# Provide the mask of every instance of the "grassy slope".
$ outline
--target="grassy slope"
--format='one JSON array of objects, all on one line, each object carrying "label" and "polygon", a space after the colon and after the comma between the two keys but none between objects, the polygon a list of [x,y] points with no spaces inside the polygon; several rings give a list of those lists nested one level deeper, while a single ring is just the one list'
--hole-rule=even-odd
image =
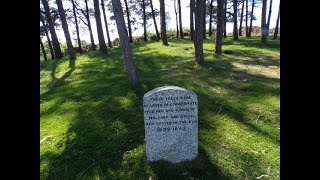
[{"label": "grassy slope", "polygon": [[[141,83],[140,87],[130,88],[127,82],[120,48],[113,48],[108,55],[100,55],[96,52],[89,53],[78,57],[75,70],[68,70],[68,60],[42,62],[40,69],[40,127],[40,140],[49,137],[40,144],[40,165],[41,179],[147,179],[151,178],[156,179],[186,179],[190,177],[205,179],[253,179],[263,174],[267,174],[269,179],[280,179],[280,99],[280,53],[279,40],[274,41],[270,40],[267,45],[260,45],[260,39],[249,39],[241,38],[238,42],[229,39],[224,39],[223,49],[228,52],[219,58],[214,56],[214,41],[210,39],[204,41],[205,65],[202,67],[196,65],[193,55],[193,44],[188,40],[171,40],[168,47],[162,46],[160,42],[145,43],[134,45],[133,49],[135,62]],[[142,100],[143,94],[152,89],[163,85],[176,85],[192,90],[199,96],[199,137],[200,153],[197,159],[174,166],[164,162],[146,163]]]}]

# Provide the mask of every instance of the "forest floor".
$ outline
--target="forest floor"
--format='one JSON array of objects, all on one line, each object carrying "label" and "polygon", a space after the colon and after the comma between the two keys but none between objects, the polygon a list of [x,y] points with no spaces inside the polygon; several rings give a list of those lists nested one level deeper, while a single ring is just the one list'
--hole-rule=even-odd
[{"label": "forest floor", "polygon": [[[250,39],[240,37],[237,42],[229,38],[223,40],[223,49],[225,53],[220,57],[214,56],[214,40],[210,38],[204,41],[204,51],[205,63],[202,67],[195,63],[193,44],[189,39],[181,40],[169,40],[170,46],[164,46],[159,42],[147,42],[133,45],[134,58],[141,84],[137,87],[132,87],[128,85],[121,48],[111,48],[108,55],[100,55],[98,51],[77,56],[76,68],[72,70],[68,68],[69,63],[67,58],[56,61],[41,61],[40,66],[40,173],[41,179],[198,179],[254,179],[258,177],[264,179],[280,179],[280,40],[269,40],[267,44],[262,45],[257,37]],[[144,135],[144,123],[142,101],[144,93],[163,85],[173,85],[190,89],[198,95],[199,145],[199,156],[194,160],[175,165],[164,162],[147,163],[146,158]]]}]

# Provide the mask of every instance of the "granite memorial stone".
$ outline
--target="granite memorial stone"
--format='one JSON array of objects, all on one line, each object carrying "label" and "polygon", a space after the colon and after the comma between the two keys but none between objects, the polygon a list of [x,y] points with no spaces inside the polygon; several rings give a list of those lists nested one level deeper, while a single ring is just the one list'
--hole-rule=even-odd
[{"label": "granite memorial stone", "polygon": [[144,95],[143,100],[144,114],[145,132],[146,146],[147,160],[150,161],[164,160],[176,163],[186,160],[191,160],[197,157],[198,153],[198,102],[197,95],[191,91],[180,87],[172,86],[163,86],[150,91]]}]

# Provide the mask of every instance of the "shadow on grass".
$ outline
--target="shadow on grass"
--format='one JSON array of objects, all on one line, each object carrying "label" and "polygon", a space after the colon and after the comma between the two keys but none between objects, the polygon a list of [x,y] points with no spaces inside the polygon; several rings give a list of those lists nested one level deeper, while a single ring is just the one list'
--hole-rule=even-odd
[{"label": "shadow on grass", "polygon": [[[75,112],[75,115],[70,122],[68,130],[62,137],[53,142],[53,146],[59,153],[48,150],[40,156],[40,164],[45,164],[41,173],[41,179],[92,179],[96,178],[109,179],[147,179],[151,177],[157,179],[184,179],[188,178],[211,179],[231,179],[240,178],[231,171],[212,162],[212,151],[217,149],[209,142],[203,140],[204,147],[199,147],[199,157],[192,161],[182,163],[178,165],[172,165],[166,162],[147,163],[145,157],[144,126],[142,102],[144,93],[157,87],[167,85],[174,85],[184,87],[193,91],[199,96],[199,131],[214,132],[220,127],[217,123],[214,128],[207,118],[206,114],[215,115],[216,110],[223,107],[219,114],[225,115],[244,125],[252,132],[278,143],[277,135],[260,127],[247,117],[247,109],[251,102],[246,100],[247,97],[279,96],[278,88],[273,85],[279,83],[279,79],[251,74],[240,70],[236,70],[232,64],[238,59],[215,59],[205,62],[204,66],[198,66],[191,55],[186,57],[181,55],[166,55],[159,53],[157,49],[145,48],[142,54],[138,49],[143,49],[143,45],[133,46],[134,52],[134,57],[141,83],[134,87],[128,85],[120,48],[114,48],[110,50],[108,55],[101,55],[97,52],[89,53],[90,63],[85,63],[68,72],[60,78],[55,80],[51,83],[47,92],[41,95],[41,99],[56,100],[48,109],[42,111],[40,115],[43,118],[55,112],[61,111],[66,114]],[[240,164],[242,170],[248,173],[252,172],[256,173],[261,171],[263,157],[241,154],[239,150],[231,145],[230,151],[235,164]],[[215,87],[225,89],[226,95],[222,95],[209,89]],[[230,96],[237,98],[239,102],[228,101]],[[190,44],[189,40],[179,40],[179,43]],[[63,108],[66,102],[72,104],[70,108]],[[74,77],[82,80],[79,82],[73,81]],[[53,77],[56,69],[52,67]],[[240,63],[251,63],[246,61],[240,61]],[[242,82],[244,76],[248,81]],[[222,107],[221,102],[225,102]],[[203,139],[200,135],[199,140]]]},{"label": "shadow on grass", "polygon": [[226,176],[221,172],[220,168],[213,164],[212,161],[209,156],[206,152],[205,149],[200,146],[199,147],[199,152],[198,157],[193,160],[188,161],[184,161],[177,164],[173,164],[167,161],[159,160],[161,161],[151,162],[150,164],[151,168],[156,175],[158,179],[210,179],[230,179],[232,178]]}]

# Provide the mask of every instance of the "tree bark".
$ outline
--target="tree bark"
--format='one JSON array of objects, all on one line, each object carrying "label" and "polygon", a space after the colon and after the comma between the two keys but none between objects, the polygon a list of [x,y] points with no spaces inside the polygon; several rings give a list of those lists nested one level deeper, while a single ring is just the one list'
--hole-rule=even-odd
[{"label": "tree bark", "polygon": [[237,0],[233,0],[233,19],[234,23],[233,30],[233,36],[234,40],[238,40],[238,35],[237,20]]},{"label": "tree bark", "polygon": [[50,9],[47,0],[41,0],[45,10],[45,14],[49,27],[52,40],[53,47],[55,55],[55,56],[57,59],[61,59],[63,56],[63,54],[60,47],[60,43],[59,42],[55,31],[53,22],[50,13]]},{"label": "tree bark", "polygon": [[54,59],[55,59],[54,51],[52,45],[51,41],[49,37],[48,31],[47,30],[47,26],[44,21],[43,17],[42,16],[40,11],[40,20],[44,28],[44,29],[48,43],[49,48],[51,56],[52,61]]},{"label": "tree bark", "polygon": [[86,8],[86,16],[85,14],[88,23],[88,27],[90,36],[92,51],[95,51],[96,49],[96,47],[94,41],[92,30],[90,19],[89,11],[88,6],[87,0],[85,0]]},{"label": "tree bark", "polygon": [[47,61],[47,57],[46,54],[43,43],[42,44],[41,36],[40,38],[40,42],[41,48],[43,55],[45,61]]},{"label": "tree bark", "polygon": [[147,36],[146,23],[147,23],[146,20],[145,5],[145,0],[142,0],[143,8],[143,19],[144,33],[144,39],[145,43],[147,40]]},{"label": "tree bark", "polygon": [[80,36],[78,24],[76,13],[75,4],[74,5],[74,0],[71,0],[71,1],[73,8],[73,13],[75,21],[76,29],[77,36],[78,46],[78,50],[81,54],[82,53],[82,49],[81,44]]},{"label": "tree bark", "polygon": [[62,26],[66,40],[68,50],[69,58],[69,67],[74,68],[75,66],[75,62],[76,56],[72,43],[68,28],[68,25],[66,20],[65,13],[62,2],[62,0],[56,0],[56,2],[58,9]]},{"label": "tree bark", "polygon": [[99,42],[100,52],[102,53],[106,53],[106,54],[108,53],[107,48],[104,37],[102,25],[101,20],[101,18],[99,6],[99,0],[93,0],[94,4],[95,13],[95,17],[97,29],[98,38]]},{"label": "tree bark", "polygon": [[252,33],[252,29],[253,15],[255,3],[255,0],[252,0],[252,9],[250,19],[249,35],[250,38]]},{"label": "tree bark", "polygon": [[261,41],[262,43],[266,43],[267,41],[267,33],[268,33],[266,21],[267,0],[262,0],[262,8],[261,23]]},{"label": "tree bark", "polygon": [[134,61],[132,55],[131,45],[130,44],[126,27],[124,17],[123,11],[122,9],[120,0],[112,0],[112,3],[114,15],[116,21],[118,33],[123,54],[124,58],[124,62],[126,69],[128,80],[131,85],[134,85],[138,83],[138,78],[135,65],[134,66]]},{"label": "tree bark", "polygon": [[210,7],[209,22],[209,36],[212,36],[212,14],[213,4],[213,0],[211,0],[210,3]]},{"label": "tree bark", "polygon": [[160,11],[161,25],[161,29],[162,39],[163,45],[167,46],[169,45],[168,43],[166,31],[166,27],[165,14],[165,0],[160,0],[160,9],[161,13]]},{"label": "tree bark", "polygon": [[181,15],[182,17],[181,8],[181,0],[178,0],[178,4],[179,14],[179,18],[180,32],[180,37],[181,39],[184,38],[182,24],[182,20]]},{"label": "tree bark", "polygon": [[129,39],[130,43],[133,43],[132,36],[131,24],[130,17],[129,9],[128,5],[127,0],[124,0],[126,8],[127,19],[129,34]]},{"label": "tree bark", "polygon": [[196,61],[198,64],[202,64],[204,63],[203,48],[203,28],[204,22],[203,24],[204,17],[203,19],[204,13],[204,0],[196,0],[195,15],[195,32],[194,41],[195,57]]},{"label": "tree bark", "polygon": [[227,0],[224,0],[224,19],[223,24],[224,22],[223,31],[223,37],[226,38],[227,38],[226,28],[227,20]]},{"label": "tree bark", "polygon": [[179,39],[179,32],[178,23],[178,19],[176,7],[176,0],[174,0],[174,6],[176,21],[176,38]]},{"label": "tree bark", "polygon": [[158,40],[160,40],[160,37],[157,26],[155,15],[153,7],[152,0],[150,0],[151,9],[154,23],[155,27],[155,29]]},{"label": "tree bark", "polygon": [[194,41],[194,33],[195,35],[194,30],[194,18],[193,14],[194,16],[195,1],[196,0],[190,0],[190,32],[191,40]]},{"label": "tree bark", "polygon": [[243,19],[244,5],[244,0],[242,0],[242,4],[241,15],[240,19],[239,32],[239,36],[242,36],[242,25]]},{"label": "tree bark", "polygon": [[223,29],[224,10],[223,8],[224,4],[225,3],[223,2],[227,0],[217,0],[217,29],[216,36],[215,53],[217,55],[221,55],[222,53],[222,45]]},{"label": "tree bark", "polygon": [[268,31],[267,36],[269,36],[270,24],[271,15],[272,11],[272,0],[270,0],[269,11],[267,23],[267,29]]},{"label": "tree bark", "polygon": [[104,0],[101,0],[101,5],[102,7],[104,20],[106,29],[107,36],[108,42],[109,47],[112,48],[112,42],[111,42],[108,28],[108,24],[106,16],[105,9]]},{"label": "tree bark", "polygon": [[273,40],[277,39],[278,31],[279,24],[280,14],[280,2],[279,4],[278,17],[277,18],[275,30],[273,39],[275,39]]},{"label": "tree bark", "polygon": [[203,5],[204,7],[202,13],[203,11],[203,17],[202,15],[203,18],[203,22],[202,20],[203,24],[203,27],[202,25],[203,29],[203,39],[207,39],[206,34],[206,0],[202,0],[204,1]]},{"label": "tree bark", "polygon": [[248,24],[248,0],[246,0],[246,21],[245,19],[246,27],[246,37],[249,37],[249,33]]}]

